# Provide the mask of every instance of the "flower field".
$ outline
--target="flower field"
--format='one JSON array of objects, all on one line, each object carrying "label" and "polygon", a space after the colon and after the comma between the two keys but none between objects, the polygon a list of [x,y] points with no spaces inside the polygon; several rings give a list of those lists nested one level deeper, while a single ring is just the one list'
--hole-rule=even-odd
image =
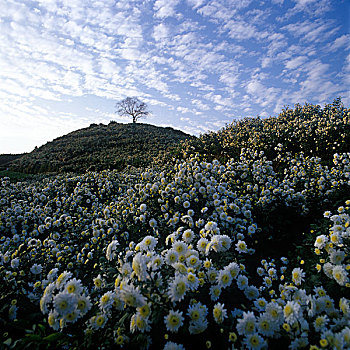
[{"label": "flower field", "polygon": [[7,177],[0,180],[0,277],[2,281],[0,311],[1,344],[6,349],[115,349],[119,348],[134,349],[268,349],[343,349],[350,348],[350,269],[349,248],[350,224],[350,152],[334,153],[331,162],[299,152],[293,154],[284,150],[283,143],[275,144],[275,158],[265,156],[263,151],[247,148],[241,149],[239,158],[221,164],[218,160],[208,161],[197,155],[189,155],[160,167],[141,169],[130,168],[123,172],[112,171],[92,172],[77,176],[66,174],[35,181],[12,182]]}]

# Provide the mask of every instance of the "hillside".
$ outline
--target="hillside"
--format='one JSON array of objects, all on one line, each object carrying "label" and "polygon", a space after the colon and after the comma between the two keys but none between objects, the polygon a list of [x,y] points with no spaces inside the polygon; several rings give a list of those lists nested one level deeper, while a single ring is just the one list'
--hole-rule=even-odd
[{"label": "hillside", "polygon": [[[350,109],[345,107],[339,98],[326,105],[322,108],[318,105],[307,104],[303,106],[296,104],[293,109],[288,107],[284,108],[277,117],[261,118],[245,118],[241,120],[236,120],[218,132],[207,133],[196,139],[187,140],[183,146],[184,151],[197,152],[210,158],[225,161],[231,158],[238,159],[243,148],[253,148],[259,151],[264,151],[265,155],[273,159],[283,150],[284,155],[288,152],[293,155],[301,151],[308,156],[316,156],[327,162],[332,160],[334,152],[350,152]],[[275,148],[279,143],[282,149]]]},{"label": "hillside", "polygon": [[25,154],[0,154],[0,170],[4,170],[5,169],[9,166],[11,162],[23,156]]},{"label": "hillside", "polygon": [[92,124],[88,127],[78,130],[56,139],[42,146],[12,162],[10,166],[11,170],[26,173],[61,172],[70,172],[82,173],[88,170],[99,171],[97,170],[114,169],[120,170],[129,165],[136,166],[145,166],[158,159],[164,158],[164,154],[169,154],[175,145],[179,145],[180,141],[193,137],[171,127],[164,128],[146,124],[122,124],[111,121],[108,125],[100,124]]}]

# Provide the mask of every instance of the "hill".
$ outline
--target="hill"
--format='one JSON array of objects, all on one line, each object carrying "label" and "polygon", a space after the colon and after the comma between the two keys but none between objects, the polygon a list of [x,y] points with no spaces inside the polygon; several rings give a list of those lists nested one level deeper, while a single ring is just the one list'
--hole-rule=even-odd
[{"label": "hill", "polygon": [[181,141],[192,138],[191,136],[181,131],[168,127],[157,127],[152,125],[139,123],[123,124],[111,121],[108,125],[100,124],[92,124],[88,127],[70,133],[54,140],[11,162],[10,170],[34,174],[48,172],[69,172],[82,173],[88,170],[97,171],[107,169],[123,170],[127,165],[137,166],[146,166],[153,162],[163,158],[166,154],[170,155]]},{"label": "hill", "polygon": [[0,154],[0,170],[4,170],[8,167],[9,167],[11,162],[23,156],[25,153],[23,154]]}]

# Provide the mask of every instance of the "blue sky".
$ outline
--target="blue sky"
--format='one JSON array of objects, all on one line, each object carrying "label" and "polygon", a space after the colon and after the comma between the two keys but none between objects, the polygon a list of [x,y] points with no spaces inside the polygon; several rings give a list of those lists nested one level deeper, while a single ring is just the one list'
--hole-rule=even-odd
[{"label": "blue sky", "polygon": [[115,112],[115,103],[128,96],[136,96],[147,104],[153,115],[139,121],[160,126],[170,126],[195,135],[211,130],[215,131],[239,117],[276,116],[283,107],[305,102],[323,105],[340,96],[346,106],[350,106],[350,23],[350,2],[326,0],[126,0],[0,0],[0,154],[27,152],[59,136],[94,123],[108,124],[110,120],[126,123],[131,119],[119,117]]}]

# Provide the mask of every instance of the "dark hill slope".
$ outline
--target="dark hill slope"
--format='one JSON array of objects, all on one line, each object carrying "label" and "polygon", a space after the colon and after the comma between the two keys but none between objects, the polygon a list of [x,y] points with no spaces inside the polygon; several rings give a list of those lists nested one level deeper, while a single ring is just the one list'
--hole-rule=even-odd
[{"label": "dark hill slope", "polygon": [[148,124],[122,124],[111,121],[108,125],[100,124],[92,124],[88,127],[73,132],[53,140],[16,160],[11,163],[11,170],[27,173],[60,172],[75,172],[80,173],[90,170],[116,169],[121,170],[128,165],[139,166],[148,165],[156,159],[160,159],[170,152],[184,140],[193,137],[180,131],[169,128],[158,127]]},{"label": "dark hill slope", "polygon": [[0,170],[3,170],[9,167],[11,162],[12,162],[17,159],[23,156],[25,154],[0,154]]}]

